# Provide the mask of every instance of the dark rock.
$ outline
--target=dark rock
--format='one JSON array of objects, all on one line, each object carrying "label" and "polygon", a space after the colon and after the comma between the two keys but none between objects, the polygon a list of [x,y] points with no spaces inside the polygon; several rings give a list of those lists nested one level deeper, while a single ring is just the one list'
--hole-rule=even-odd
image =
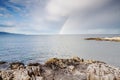
[{"label": "dark rock", "polygon": [[4,64],[8,62],[2,61],[0,61],[0,65],[3,64]]},{"label": "dark rock", "polygon": [[22,68],[26,67],[24,65],[24,63],[20,62],[12,62],[14,63],[10,63],[10,69],[15,69]]},{"label": "dark rock", "polygon": [[85,38],[85,40],[94,40],[101,41],[103,39],[99,38]]},{"label": "dark rock", "polygon": [[28,66],[41,66],[41,64],[39,63],[29,63]]},{"label": "dark rock", "polygon": [[5,70],[9,68],[9,63],[8,63],[4,61],[0,61],[0,68],[1,70]]},{"label": "dark rock", "polygon": [[0,75],[0,80],[3,80],[1,76]]}]

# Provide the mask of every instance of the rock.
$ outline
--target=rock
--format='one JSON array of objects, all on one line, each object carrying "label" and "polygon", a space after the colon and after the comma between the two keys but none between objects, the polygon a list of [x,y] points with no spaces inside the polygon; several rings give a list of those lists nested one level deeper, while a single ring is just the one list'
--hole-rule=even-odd
[{"label": "rock", "polygon": [[30,76],[34,75],[35,76],[40,76],[42,71],[42,70],[40,66],[27,66],[26,68],[28,72],[29,77]]},{"label": "rock", "polygon": [[23,68],[25,67],[23,63],[21,62],[14,62],[10,64],[10,69],[14,69]]},{"label": "rock", "polygon": [[3,80],[1,76],[0,75],[0,80]]},{"label": "rock", "polygon": [[8,62],[2,61],[0,61],[0,65],[7,63]]},{"label": "rock", "polygon": [[[53,58],[49,60],[45,63],[46,66],[51,68],[52,69],[56,70],[61,68],[61,69],[65,68],[70,65],[79,65],[81,61],[80,58],[76,57],[77,58],[69,59],[61,59]],[[83,61],[83,60],[82,59],[82,61]]]},{"label": "rock", "polygon": [[85,38],[85,40],[90,40],[103,41],[111,41],[120,42],[120,37],[112,37],[110,38],[107,37],[103,38]]},{"label": "rock", "polygon": [[25,66],[24,65],[23,63],[19,62],[15,62],[10,64],[11,66],[11,68],[4,70],[0,70],[0,80],[120,80],[120,68],[117,68],[109,65],[105,63],[100,61],[88,60],[83,60],[77,57],[70,59],[60,59],[54,58],[49,60],[43,65],[42,65],[38,63],[31,63]]},{"label": "rock", "polygon": [[41,66],[41,64],[39,63],[29,63],[28,66]]},{"label": "rock", "polygon": [[76,68],[75,67],[71,65],[72,66],[68,66],[69,71],[73,72],[72,71]]},{"label": "rock", "polygon": [[101,41],[103,39],[99,38],[85,38],[85,40],[94,40]]},{"label": "rock", "polygon": [[44,73],[43,71],[42,75],[44,78],[44,80],[54,80],[55,72],[54,70],[48,67],[44,67]]},{"label": "rock", "polygon": [[39,78],[37,75],[36,80],[44,80],[44,78],[40,76]]},{"label": "rock", "polygon": [[2,61],[0,61],[0,70],[4,70],[9,68],[9,63]]},{"label": "rock", "polygon": [[77,70],[70,72],[66,69],[62,70],[60,70],[56,72],[55,71],[54,80],[87,80],[86,74],[82,74],[82,73],[78,71],[78,72],[77,74]]},{"label": "rock", "polygon": [[98,61],[90,60],[85,60],[84,62],[88,64],[96,63]]},{"label": "rock", "polygon": [[7,71],[1,71],[0,73],[0,77],[4,80],[12,80],[13,78],[13,73],[12,75],[13,71],[9,70],[5,70]]},{"label": "rock", "polygon": [[78,57],[73,57],[72,61],[73,60],[76,62],[80,62],[82,60]]},{"label": "rock", "polygon": [[66,63],[65,65],[63,59],[51,58],[53,59],[48,60],[45,64],[45,66],[49,67],[54,70],[56,70],[60,68],[65,68],[66,67]]},{"label": "rock", "polygon": [[120,77],[120,69],[116,68],[113,67],[106,64],[99,63],[95,63],[90,65],[89,65],[87,69],[88,73],[87,71],[88,75],[88,80],[118,80],[120,79],[116,79]]},{"label": "rock", "polygon": [[31,77],[28,75],[28,71],[26,69],[23,69],[19,70],[15,70],[13,74],[14,76],[13,80],[31,80]]}]

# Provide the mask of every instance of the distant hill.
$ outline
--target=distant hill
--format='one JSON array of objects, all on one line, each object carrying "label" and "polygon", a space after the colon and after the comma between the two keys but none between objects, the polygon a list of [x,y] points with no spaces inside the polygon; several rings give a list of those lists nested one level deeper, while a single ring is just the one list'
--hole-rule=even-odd
[{"label": "distant hill", "polygon": [[6,32],[0,32],[0,35],[22,35],[24,34],[19,34]]}]

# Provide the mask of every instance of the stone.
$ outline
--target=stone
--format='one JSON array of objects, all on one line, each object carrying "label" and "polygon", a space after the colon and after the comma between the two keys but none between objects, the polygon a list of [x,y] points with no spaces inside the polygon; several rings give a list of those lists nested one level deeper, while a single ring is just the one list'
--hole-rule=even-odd
[{"label": "stone", "polygon": [[12,80],[13,78],[13,73],[12,75],[13,71],[9,70],[5,70],[7,71],[1,71],[0,73],[0,77],[4,80]]},{"label": "stone", "polygon": [[39,63],[29,63],[28,66],[41,66],[41,64]]},{"label": "stone", "polygon": [[36,79],[37,80],[44,80],[44,78],[40,76],[41,77],[37,76]]},{"label": "stone", "polygon": [[68,59],[61,59],[53,58],[49,60],[44,64],[42,65],[38,63],[31,63],[25,66],[24,65],[23,63],[19,62],[15,62],[11,64],[11,68],[4,70],[0,70],[0,80],[120,80],[120,68],[115,67],[100,61],[88,60],[83,60],[77,57],[76,58]]},{"label": "stone", "polygon": [[24,68],[24,64],[21,62],[12,62],[14,63],[10,63],[10,69],[15,69],[20,68]]},{"label": "stone", "polygon": [[7,63],[8,62],[2,61],[0,61],[0,65]]},{"label": "stone", "polygon": [[19,70],[14,71],[13,76],[14,74],[14,76],[13,80],[31,80],[31,77],[28,75],[28,71],[24,69]]},{"label": "stone", "polygon": [[[119,79],[117,79],[119,76],[120,75],[120,69],[117,68],[115,68],[111,66],[106,64],[103,64],[103,63],[95,63],[88,66],[87,70],[88,72],[87,73],[88,73],[88,80],[115,80],[116,79],[116,80],[119,80]],[[116,77],[117,77],[117,78]]]},{"label": "stone", "polygon": [[70,72],[71,71],[72,72],[75,68],[75,67],[71,65],[72,66],[68,66]]},{"label": "stone", "polygon": [[9,68],[9,63],[2,61],[0,61],[0,70],[5,70]]}]

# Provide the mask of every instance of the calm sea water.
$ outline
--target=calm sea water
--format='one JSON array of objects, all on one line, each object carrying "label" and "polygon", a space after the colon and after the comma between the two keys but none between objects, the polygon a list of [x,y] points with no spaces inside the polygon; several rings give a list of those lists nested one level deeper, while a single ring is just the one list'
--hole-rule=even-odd
[{"label": "calm sea water", "polygon": [[50,58],[56,57],[61,58],[70,58],[76,56],[86,59],[91,59],[103,61],[108,63],[119,67],[120,65],[120,42],[99,41],[97,41],[84,40],[84,38],[91,37],[105,37],[120,36],[120,35],[48,35],[50,36],[44,35],[40,35],[42,36],[0,36],[0,61],[9,61],[7,62],[16,61],[21,61],[25,63],[34,62],[38,62],[43,63]]}]

